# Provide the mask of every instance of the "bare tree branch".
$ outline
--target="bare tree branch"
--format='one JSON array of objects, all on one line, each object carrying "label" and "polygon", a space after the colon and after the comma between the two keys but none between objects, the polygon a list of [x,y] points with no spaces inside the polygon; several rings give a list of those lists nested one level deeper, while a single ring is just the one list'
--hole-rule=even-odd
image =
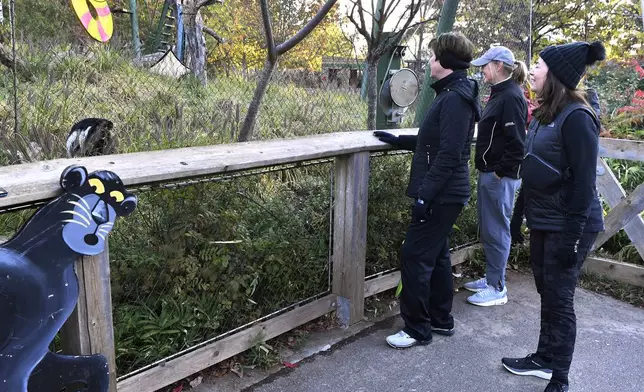
[{"label": "bare tree branch", "polygon": [[[277,53],[280,55],[286,52],[303,40],[307,36],[308,36],[311,32],[325,17],[329,11],[337,2],[337,0],[327,0],[326,2],[320,9],[312,19],[299,31],[291,38],[285,42],[277,46]],[[261,0],[264,2],[267,0]]]},{"label": "bare tree branch", "polygon": [[405,42],[411,38],[417,32],[417,28],[418,28],[424,25],[429,22],[436,21],[438,21],[438,16],[434,16],[434,17],[426,19],[409,26],[409,27],[406,31],[401,39],[401,42]]},{"label": "bare tree branch", "polygon": [[357,5],[355,2],[354,5],[350,13],[347,14],[348,19],[353,23],[357,30],[368,42],[369,45],[370,43],[370,33],[366,30],[366,26],[364,25],[364,21],[361,17],[361,24],[360,24],[354,19],[353,15],[355,11],[355,9]]},{"label": "bare tree branch", "polygon": [[272,28],[270,16],[268,6],[268,0],[260,0],[261,9],[262,17],[265,33],[268,52],[268,57],[270,61],[274,63],[277,59],[278,54],[275,45]]},{"label": "bare tree branch", "polygon": [[[374,18],[374,14],[363,8],[360,0],[348,0],[350,3],[354,5],[354,9],[358,4],[360,1],[360,6],[364,14]],[[373,0],[372,1],[372,8],[373,6]]]},{"label": "bare tree branch", "polygon": [[204,26],[203,29],[204,33],[206,33],[212,37],[216,40],[221,44],[225,43],[225,39],[220,36],[212,29],[208,27]]},{"label": "bare tree branch", "polygon": [[397,8],[400,3],[400,0],[396,0],[392,2],[391,2],[384,12],[384,20],[386,20],[390,17],[393,10],[393,9]]},{"label": "bare tree branch", "polygon": [[424,22],[419,22],[413,25],[411,25],[412,20],[414,19],[420,9],[421,0],[419,0],[418,3],[412,0],[412,3],[409,8],[409,15],[406,20],[404,25],[399,31],[398,29],[399,23],[404,19],[404,15],[407,13],[407,9],[398,21],[394,30],[396,33],[388,38],[382,45],[379,45],[383,52],[391,45],[396,45],[401,41],[403,34],[411,28]]}]

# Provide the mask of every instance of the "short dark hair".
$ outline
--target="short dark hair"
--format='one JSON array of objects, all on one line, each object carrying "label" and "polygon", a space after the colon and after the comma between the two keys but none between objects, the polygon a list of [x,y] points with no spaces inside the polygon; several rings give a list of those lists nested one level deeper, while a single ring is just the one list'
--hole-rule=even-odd
[{"label": "short dark hair", "polygon": [[460,32],[449,32],[438,35],[440,36],[431,40],[429,45],[438,60],[446,52],[450,52],[458,59],[469,63],[473,59],[475,48],[474,44]]}]

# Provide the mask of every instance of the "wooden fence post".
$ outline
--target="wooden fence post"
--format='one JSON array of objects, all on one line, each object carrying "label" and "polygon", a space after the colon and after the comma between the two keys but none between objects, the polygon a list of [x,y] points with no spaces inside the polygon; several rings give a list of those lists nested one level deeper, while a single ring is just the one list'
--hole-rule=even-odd
[{"label": "wooden fence post", "polygon": [[333,216],[333,273],[332,292],[338,296],[337,315],[343,325],[347,326],[362,320],[364,316],[364,299],[367,227],[368,191],[370,155],[368,151],[336,157],[335,162],[335,178]]},{"label": "wooden fence post", "polygon": [[91,257],[81,257],[76,263],[75,268],[79,283],[79,298],[76,308],[61,330],[61,339],[62,349],[65,354],[76,355],[102,354],[107,358],[110,372],[110,383],[109,392],[117,392],[116,374],[115,347],[113,325],[108,245],[106,241],[104,253]]}]

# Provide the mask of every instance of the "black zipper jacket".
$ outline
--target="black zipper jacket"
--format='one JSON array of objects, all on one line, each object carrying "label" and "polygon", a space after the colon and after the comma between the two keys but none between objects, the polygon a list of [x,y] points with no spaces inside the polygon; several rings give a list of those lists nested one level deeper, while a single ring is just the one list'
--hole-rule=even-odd
[{"label": "black zipper jacket", "polygon": [[495,172],[500,177],[519,178],[520,165],[523,160],[528,110],[526,99],[520,86],[511,79],[509,79],[491,87],[491,94],[478,125],[478,131],[475,154],[475,167],[482,172]]},{"label": "black zipper jacket", "polygon": [[436,82],[431,86],[437,93],[436,99],[428,110],[416,138],[405,141],[410,145],[416,144],[411,166],[410,178],[406,194],[413,198],[421,198],[430,204],[434,202],[457,203],[467,203],[470,196],[469,172],[468,167],[475,122],[480,118],[480,108],[478,100],[478,84],[473,80],[468,78],[465,71],[457,71]]}]

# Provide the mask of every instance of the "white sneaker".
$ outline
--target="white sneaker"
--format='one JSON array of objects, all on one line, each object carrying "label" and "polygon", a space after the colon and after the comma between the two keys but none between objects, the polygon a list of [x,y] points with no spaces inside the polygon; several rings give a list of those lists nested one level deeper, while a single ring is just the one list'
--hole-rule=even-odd
[{"label": "white sneaker", "polygon": [[417,345],[424,345],[429,344],[432,340],[426,341],[419,341],[415,339],[410,336],[405,332],[401,330],[396,334],[388,336],[386,340],[389,345],[394,348],[408,348]]}]

